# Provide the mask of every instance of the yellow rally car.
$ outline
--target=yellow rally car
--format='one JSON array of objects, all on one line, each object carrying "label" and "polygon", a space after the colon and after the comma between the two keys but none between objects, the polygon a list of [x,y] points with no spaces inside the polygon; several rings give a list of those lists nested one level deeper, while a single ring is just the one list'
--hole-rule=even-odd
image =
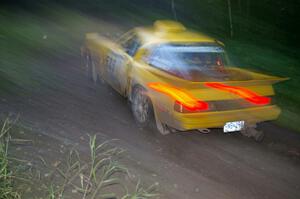
[{"label": "yellow rally car", "polygon": [[[242,131],[262,121],[274,120],[280,115],[280,109],[273,102],[274,91],[272,84],[286,79],[261,74],[230,66],[224,50],[224,45],[220,42],[203,34],[187,30],[182,24],[172,21],[156,21],[152,27],[138,27],[126,33],[118,40],[112,41],[96,33],[88,33],[83,53],[90,76],[96,83],[100,79],[106,82],[122,95],[128,98],[130,102],[134,118],[140,126],[147,126],[153,117],[159,132],[165,134],[177,130],[183,131],[187,130],[198,129],[203,132],[209,128],[223,128],[224,132]],[[261,139],[261,134],[244,133],[249,136],[254,135],[257,139]]]}]

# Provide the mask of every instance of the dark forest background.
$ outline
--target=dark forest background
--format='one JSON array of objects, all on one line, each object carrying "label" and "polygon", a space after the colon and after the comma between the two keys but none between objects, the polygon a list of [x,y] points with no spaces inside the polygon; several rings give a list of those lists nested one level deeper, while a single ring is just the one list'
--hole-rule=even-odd
[{"label": "dark forest background", "polygon": [[[119,17],[123,14],[135,17],[148,15],[150,20],[163,16],[167,18],[175,18],[175,14],[178,20],[193,26],[204,31],[215,35],[221,38],[228,37],[257,41],[258,40],[263,43],[267,43],[274,42],[290,46],[292,48],[298,48],[300,43],[297,38],[300,32],[300,17],[299,13],[300,7],[300,0],[51,0],[42,0],[38,1],[34,0],[7,0],[5,4],[12,7],[17,6],[35,12],[40,12],[40,6],[50,5],[48,3],[54,3],[86,13],[90,15],[97,16]],[[232,36],[231,34],[229,10],[231,10],[232,26]]]}]

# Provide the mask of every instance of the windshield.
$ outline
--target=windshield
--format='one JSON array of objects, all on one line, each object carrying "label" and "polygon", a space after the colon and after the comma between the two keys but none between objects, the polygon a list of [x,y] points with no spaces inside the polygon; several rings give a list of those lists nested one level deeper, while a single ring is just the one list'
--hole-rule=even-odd
[{"label": "windshield", "polygon": [[204,76],[208,77],[219,78],[223,77],[225,74],[224,66],[227,64],[226,62],[224,49],[220,46],[216,45],[200,45],[164,44],[166,45],[161,45],[153,49],[148,59],[148,63],[152,66],[163,70],[167,72],[182,78],[195,81]]}]

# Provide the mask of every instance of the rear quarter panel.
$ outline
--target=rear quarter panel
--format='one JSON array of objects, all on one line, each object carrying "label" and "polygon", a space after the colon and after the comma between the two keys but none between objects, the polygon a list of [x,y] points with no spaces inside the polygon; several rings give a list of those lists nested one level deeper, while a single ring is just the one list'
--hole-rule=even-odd
[{"label": "rear quarter panel", "polygon": [[[132,68],[132,70],[130,74],[131,78],[131,84],[130,89],[132,90],[136,86],[141,86],[146,90],[147,94],[150,98],[153,106],[156,119],[157,120],[162,121],[167,124],[171,124],[172,122],[172,117],[174,106],[175,100],[170,97],[162,93],[154,91],[148,87],[148,83],[155,82],[168,83],[165,78],[161,75],[157,75],[157,73],[153,73],[153,68],[145,63],[141,62],[135,62],[135,63]],[[165,72],[159,71],[156,72],[163,73]]]}]

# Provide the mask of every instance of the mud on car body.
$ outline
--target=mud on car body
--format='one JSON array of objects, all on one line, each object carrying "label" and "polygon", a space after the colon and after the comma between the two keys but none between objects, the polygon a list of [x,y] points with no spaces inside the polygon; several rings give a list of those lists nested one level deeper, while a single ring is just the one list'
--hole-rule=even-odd
[{"label": "mud on car body", "polygon": [[[133,115],[139,126],[146,126],[154,120],[159,131],[163,134],[167,134],[173,131],[183,131],[196,129],[223,128],[225,132],[243,131],[245,135],[253,135],[245,130],[254,127],[257,123],[276,119],[280,113],[280,108],[274,104],[272,100],[274,93],[273,84],[286,79],[244,70],[230,65],[224,49],[224,45],[215,39],[200,33],[188,30],[182,24],[172,21],[156,21],[152,27],[138,27],[126,33],[115,42],[96,33],[87,33],[84,54],[92,79],[96,82],[101,79],[109,84],[118,92],[130,101]],[[261,135],[257,136],[261,140]]]}]

